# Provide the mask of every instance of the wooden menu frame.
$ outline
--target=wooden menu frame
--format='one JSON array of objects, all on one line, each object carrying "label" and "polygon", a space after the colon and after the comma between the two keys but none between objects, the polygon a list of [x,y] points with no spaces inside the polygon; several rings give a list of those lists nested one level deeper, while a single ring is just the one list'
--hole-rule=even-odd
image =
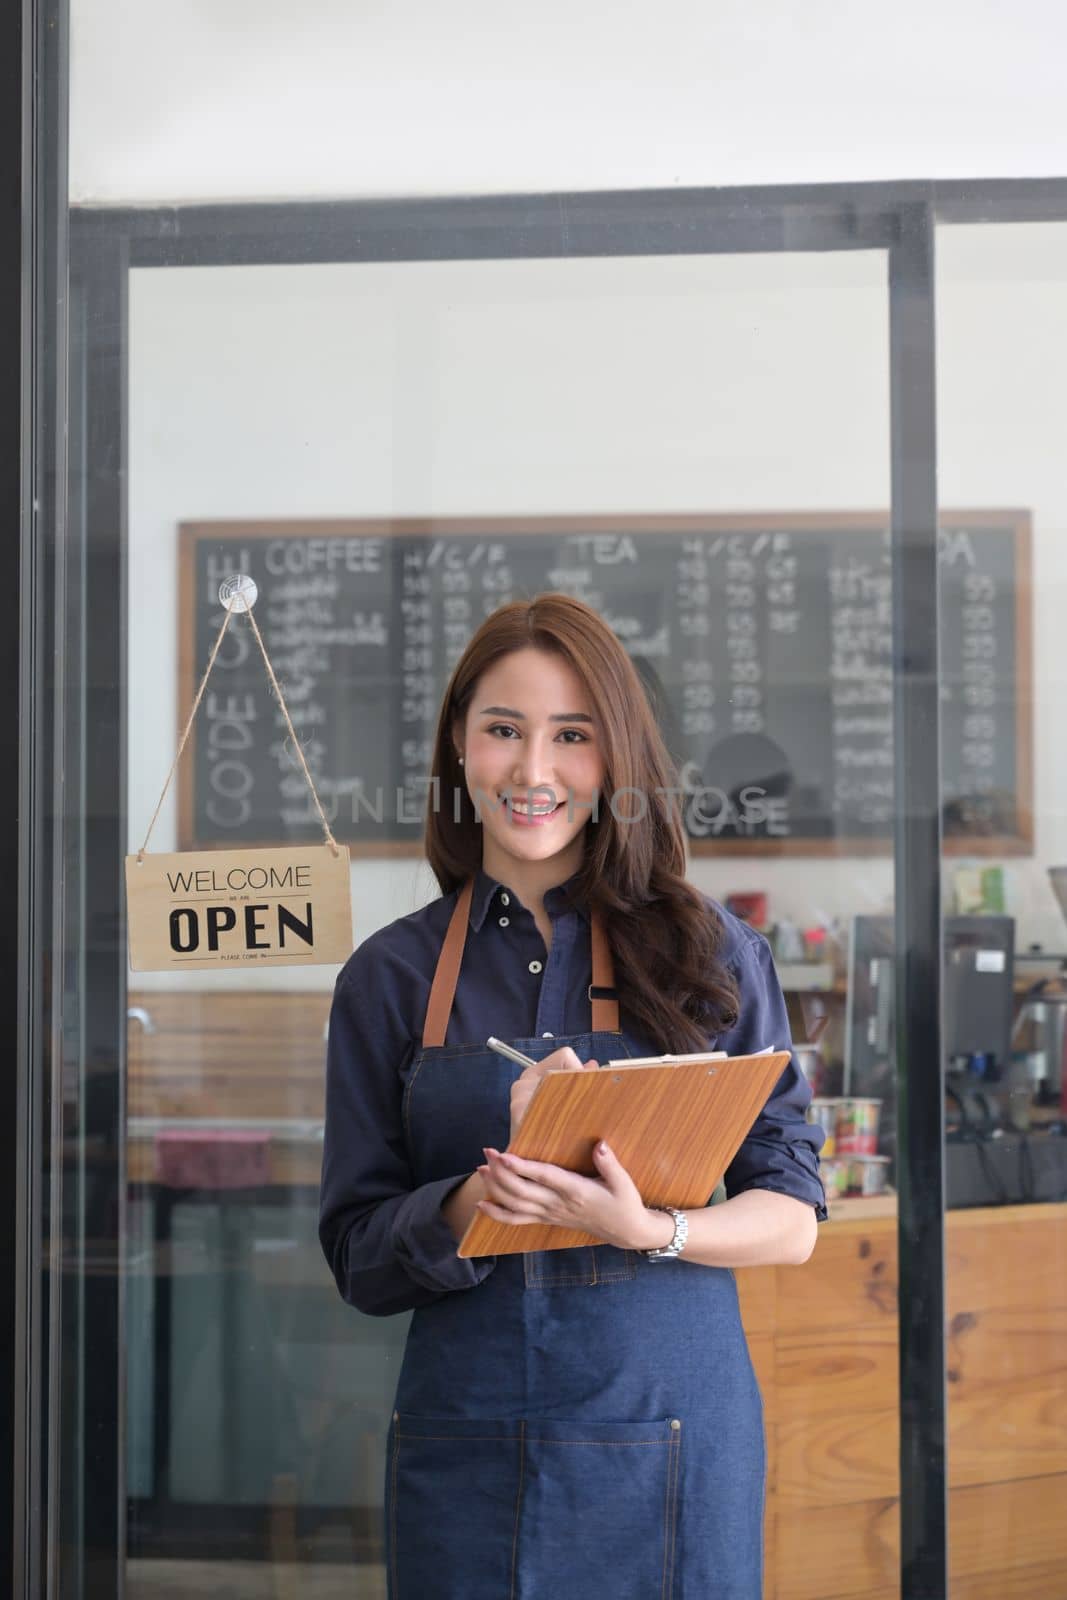
[{"label": "wooden menu frame", "polygon": [[[840,512],[593,515],[540,517],[232,519],[182,522],[178,540],[178,620],[177,728],[183,728],[204,666],[195,660],[195,560],[198,544],[208,538],[250,540],[315,535],[323,537],[448,537],[482,532],[507,539],[508,535],[555,532],[624,534],[833,530],[837,528],[889,531],[888,513]],[[1026,509],[945,510],[940,517],[940,526],[1010,527],[1013,541],[1015,584],[1015,750],[1017,830],[1011,833],[945,836],[942,847],[946,857],[1017,857],[1033,854],[1033,712],[1031,518]],[[687,839],[692,857],[874,857],[892,854],[892,839],[885,835],[868,837]],[[193,830],[196,752],[195,731],[178,770],[178,849],[205,848]],[[422,855],[421,838],[347,841],[352,858],[416,858]],[[278,843],[278,839],[240,840],[243,847],[264,847]]]}]

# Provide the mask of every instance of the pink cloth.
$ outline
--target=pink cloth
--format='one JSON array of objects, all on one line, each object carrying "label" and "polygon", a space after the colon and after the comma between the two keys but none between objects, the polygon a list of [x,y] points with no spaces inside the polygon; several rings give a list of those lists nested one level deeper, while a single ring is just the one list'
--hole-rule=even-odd
[{"label": "pink cloth", "polygon": [[252,1130],[177,1129],[158,1132],[155,1137],[155,1181],[162,1186],[201,1189],[222,1189],[266,1186],[270,1181],[270,1133]]}]

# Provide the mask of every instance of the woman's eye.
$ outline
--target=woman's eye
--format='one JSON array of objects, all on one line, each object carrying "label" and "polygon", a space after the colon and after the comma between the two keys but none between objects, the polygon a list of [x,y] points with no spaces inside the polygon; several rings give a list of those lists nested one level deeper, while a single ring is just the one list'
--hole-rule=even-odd
[{"label": "woman's eye", "polygon": [[[567,736],[565,742],[571,743],[576,742],[587,742],[587,736],[578,729],[562,729],[559,737]],[[489,727],[487,731],[491,734],[517,734],[517,730],[511,725],[496,724]]]}]

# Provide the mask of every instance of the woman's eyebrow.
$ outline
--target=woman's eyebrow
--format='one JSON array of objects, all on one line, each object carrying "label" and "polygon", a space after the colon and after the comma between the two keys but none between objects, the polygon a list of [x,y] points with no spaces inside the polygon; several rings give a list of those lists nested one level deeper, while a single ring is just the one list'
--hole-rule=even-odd
[{"label": "woman's eyebrow", "polygon": [[[517,720],[526,720],[525,714],[517,710],[501,706],[489,706],[481,709],[480,715],[503,715],[511,717]],[[592,724],[593,718],[588,714],[581,712],[558,714],[551,714],[548,720],[560,722],[583,722]]]}]

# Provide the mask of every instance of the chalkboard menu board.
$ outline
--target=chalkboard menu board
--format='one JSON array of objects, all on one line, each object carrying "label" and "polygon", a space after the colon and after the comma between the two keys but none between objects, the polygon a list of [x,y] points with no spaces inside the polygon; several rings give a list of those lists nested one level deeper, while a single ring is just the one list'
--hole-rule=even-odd
[{"label": "chalkboard menu board", "polygon": [[[680,771],[683,808],[693,853],[856,854],[888,850],[893,814],[891,583],[888,518],[870,514],[738,515],[405,521],[205,522],[182,524],[179,539],[179,727],[183,724],[221,622],[218,583],[240,570],[260,586],[256,615],[335,834],[356,855],[415,854],[420,850],[435,721],[448,675],[476,627],[500,603],[554,589],[586,600],[604,616],[632,656]],[[946,514],[941,528],[943,793],[946,848],[958,853],[1021,854],[1032,849],[1029,524],[1024,512]],[[321,828],[246,620],[231,621],[180,769],[179,847],[300,842],[321,838]]]}]

